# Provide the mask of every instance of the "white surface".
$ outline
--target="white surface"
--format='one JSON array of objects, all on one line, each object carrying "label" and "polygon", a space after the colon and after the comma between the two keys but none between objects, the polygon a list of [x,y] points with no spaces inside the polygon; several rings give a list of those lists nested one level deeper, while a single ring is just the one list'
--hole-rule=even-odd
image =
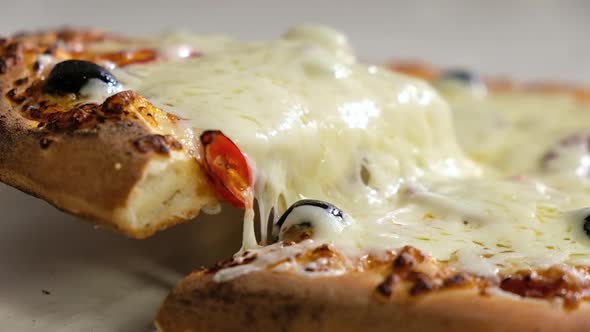
[{"label": "white surface", "polygon": [[[268,38],[278,35],[290,25],[300,22],[319,22],[332,25],[348,33],[359,54],[367,60],[380,61],[389,58],[420,58],[444,66],[461,66],[492,74],[503,74],[525,79],[555,79],[590,82],[590,44],[586,41],[590,26],[590,2],[534,0],[509,1],[434,1],[430,2],[390,1],[294,1],[281,3],[274,1],[232,1],[200,2],[186,0],[175,2],[95,0],[90,2],[72,0],[46,1],[1,1],[0,32],[5,34],[24,29],[66,25],[96,25],[127,33],[140,34],[181,27],[200,32],[225,32],[245,38]],[[183,274],[200,265],[209,265],[219,258],[229,256],[239,245],[240,219],[233,210],[234,218],[219,217],[180,226],[144,241],[131,240],[108,231],[98,230],[14,189],[0,185],[0,320],[4,329],[18,331],[150,331],[153,315],[166,293]],[[229,241],[234,241],[235,248],[220,248]]]}]

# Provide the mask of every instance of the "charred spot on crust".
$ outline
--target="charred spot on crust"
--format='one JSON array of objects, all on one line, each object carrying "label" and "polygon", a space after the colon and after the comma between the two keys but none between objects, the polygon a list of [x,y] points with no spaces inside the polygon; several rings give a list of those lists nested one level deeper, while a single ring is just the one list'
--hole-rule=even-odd
[{"label": "charred spot on crust", "polygon": [[378,285],[376,289],[377,289],[378,293],[379,293],[384,296],[389,297],[393,294],[393,290],[399,279],[400,278],[396,275],[392,273],[392,274],[387,275],[384,280],[380,283]]},{"label": "charred spot on crust", "polygon": [[393,265],[395,269],[399,269],[413,266],[415,262],[414,257],[404,252],[403,252],[399,254],[398,254],[394,260]]},{"label": "charred spot on crust", "polygon": [[74,131],[82,129],[88,129],[93,127],[92,125],[96,119],[96,110],[99,106],[96,104],[85,104],[77,107],[72,110],[65,112],[59,112],[48,114],[44,114],[46,120],[45,128],[54,132],[63,132]]},{"label": "charred spot on crust", "polygon": [[[556,266],[544,270],[530,271],[522,271],[505,278],[500,282],[499,286],[502,290],[516,294],[523,297],[542,298],[546,299],[559,298],[563,298],[566,308],[574,308],[578,305],[580,300],[588,298],[588,290],[590,287],[590,280],[587,268],[567,268]],[[574,269],[575,271],[571,271],[568,269]]]},{"label": "charred spot on crust", "polygon": [[253,254],[249,255],[243,259],[242,259],[240,263],[243,264],[248,264],[256,260],[257,256],[256,254]]},{"label": "charred spot on crust", "polygon": [[28,77],[22,77],[22,78],[15,80],[14,83],[15,85],[19,86],[27,83],[29,79]]},{"label": "charred spot on crust", "polygon": [[500,284],[500,288],[506,291],[525,297],[533,297],[538,298],[558,296],[563,295],[563,292],[568,290],[565,284],[565,279],[563,274],[551,275],[542,275],[532,271],[522,273],[503,279]]},{"label": "charred spot on crust", "polygon": [[126,115],[130,112],[128,110],[129,106],[133,104],[134,99],[134,95],[127,93],[123,92],[111,97],[107,98],[103,104],[102,110],[105,114],[122,115]]},{"label": "charred spot on crust", "polygon": [[453,275],[445,279],[444,279],[442,287],[444,288],[448,288],[460,286],[464,285],[470,282],[470,281],[469,277],[465,274],[461,273],[457,273]]},{"label": "charred spot on crust", "polygon": [[397,270],[406,268],[410,268],[416,264],[421,263],[425,260],[425,256],[417,249],[413,247],[409,246],[405,246],[397,255],[393,262],[393,268]]},{"label": "charred spot on crust", "polygon": [[9,53],[10,54],[16,54],[18,53],[21,46],[18,43],[14,42],[9,44],[5,47],[5,52]]},{"label": "charred spot on crust", "polygon": [[[133,118],[137,118],[140,114],[152,127],[157,127],[159,124],[154,115],[153,117],[154,112],[162,112],[152,105],[136,93],[128,90],[116,94],[110,97],[103,103],[102,110],[105,116],[111,119]],[[149,117],[147,113],[153,114]]]},{"label": "charred spot on crust", "polygon": [[39,60],[36,60],[33,64],[33,69],[36,73],[37,72],[41,70],[41,62],[40,64]]},{"label": "charred spot on crust", "polygon": [[17,104],[23,103],[26,98],[27,97],[23,94],[19,94],[17,88],[13,88],[6,93],[6,97],[13,102]]},{"label": "charred spot on crust", "polygon": [[[407,281],[410,285],[408,292],[411,296],[417,296],[432,291],[462,285],[470,285],[475,281],[460,273],[455,273],[451,270],[443,265],[439,265],[436,260],[430,259],[419,250],[410,246],[406,246],[399,252],[391,262],[391,266],[389,272],[380,283],[376,286],[376,292],[387,297],[391,295],[398,281]],[[424,264],[436,264],[435,266],[424,269]]]},{"label": "charred spot on crust", "polygon": [[228,268],[240,265],[248,264],[252,262],[257,259],[258,255],[252,252],[247,251],[242,254],[242,256],[236,257],[231,258],[217,263],[213,268],[207,269],[202,270],[201,272],[207,274],[214,273],[222,269]]},{"label": "charred spot on crust", "polygon": [[[102,105],[92,103],[80,104],[78,99],[74,95],[58,97],[44,94],[42,81],[35,81],[23,92],[15,95],[20,96],[25,96],[25,101],[20,108],[21,115],[27,119],[39,122],[37,127],[53,132],[72,132],[77,131],[87,133],[98,130],[103,123],[117,123],[122,126],[133,127],[134,121],[139,119],[143,115],[136,111],[139,107],[144,105],[148,109],[153,108],[152,112],[160,111],[140,96],[132,91],[124,91],[107,98]],[[181,149],[180,143],[171,139],[165,139],[171,149]],[[149,124],[155,127],[159,124],[152,119]]]},{"label": "charred spot on crust", "polygon": [[171,149],[174,150],[181,150],[183,145],[170,135],[151,134],[139,138],[133,141],[133,145],[138,151],[143,153],[154,152],[160,154],[168,155]]},{"label": "charred spot on crust", "polygon": [[428,292],[438,287],[437,286],[430,277],[422,273],[413,273],[413,284],[409,291],[410,295],[415,296]]},{"label": "charred spot on crust", "polygon": [[24,105],[23,105],[21,110],[23,115],[27,118],[32,120],[39,121],[38,128],[44,127],[47,121],[47,116],[41,111],[41,107],[38,105],[34,105],[26,104]]},{"label": "charred spot on crust", "polygon": [[0,74],[4,74],[14,66],[18,64],[22,59],[22,44],[15,42],[5,43],[0,51]]},{"label": "charred spot on crust", "polygon": [[10,90],[6,93],[6,96],[7,98],[12,100],[16,95],[16,88],[14,88]]}]

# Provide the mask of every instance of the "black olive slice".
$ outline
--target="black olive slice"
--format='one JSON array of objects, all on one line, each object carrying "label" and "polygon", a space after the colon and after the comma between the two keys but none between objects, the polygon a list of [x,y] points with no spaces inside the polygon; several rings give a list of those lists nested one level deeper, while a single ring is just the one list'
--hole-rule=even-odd
[{"label": "black olive slice", "polygon": [[584,219],[583,229],[585,233],[589,236],[590,236],[590,214],[588,217],[587,215]]},{"label": "black olive slice", "polygon": [[[343,226],[349,223],[348,216],[342,210],[330,203],[323,201],[311,199],[305,199],[296,202],[287,209],[278,220],[275,225],[275,230],[274,234],[276,239],[286,239],[290,240],[296,238],[300,240],[313,237],[314,229],[320,225],[317,223],[326,222]],[[305,207],[312,207],[318,210],[302,209]],[[334,229],[333,225],[330,229]]]},{"label": "black olive slice", "polygon": [[81,60],[66,60],[55,65],[48,77],[44,91],[53,94],[64,94],[71,93],[78,94],[83,87],[92,79],[97,79],[110,86],[116,86],[119,84],[114,75],[105,68],[92,62]]},{"label": "black olive slice", "polygon": [[439,79],[446,80],[453,80],[462,82],[466,84],[482,84],[480,77],[471,72],[467,70],[461,69],[453,69],[443,72]]}]

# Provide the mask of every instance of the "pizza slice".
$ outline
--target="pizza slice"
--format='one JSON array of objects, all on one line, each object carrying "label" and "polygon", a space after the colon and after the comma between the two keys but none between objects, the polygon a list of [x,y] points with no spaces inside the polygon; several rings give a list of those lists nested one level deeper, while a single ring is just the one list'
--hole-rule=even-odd
[{"label": "pizza slice", "polygon": [[[192,218],[201,210],[217,212],[222,201],[244,208],[242,188],[256,177],[255,193],[263,220],[267,220],[273,207],[275,215],[303,195],[320,197],[323,192],[338,190],[343,178],[368,173],[370,160],[357,156],[367,148],[388,151],[388,146],[378,146],[384,130],[411,131],[404,123],[428,116],[434,121],[444,117],[443,103],[423,82],[405,77],[391,78],[392,74],[376,67],[357,64],[345,37],[329,29],[300,27],[290,31],[277,42],[238,42],[223,36],[172,35],[141,39],[120,37],[93,31],[64,31],[20,35],[2,40],[2,103],[0,180],[46,200],[59,208],[114,227],[136,237],[145,237],[171,224]],[[411,155],[413,146],[449,143],[450,153],[460,153],[453,142],[444,138],[451,121],[443,118],[427,140],[402,142],[400,153]],[[393,112],[379,130],[366,135],[369,122],[383,117],[377,103],[387,103],[390,99],[401,106],[402,112]],[[202,137],[209,130],[219,139],[207,150]],[[422,157],[386,157],[412,164]],[[413,112],[416,97],[424,99],[420,112]],[[397,165],[390,178],[410,168]],[[406,101],[393,100],[401,90],[405,90]],[[359,198],[372,190],[363,185]],[[430,159],[434,161],[447,157],[436,153]],[[322,181],[301,180],[322,175]],[[228,178],[220,169],[233,168]],[[302,146],[309,147],[304,154],[300,150]]]},{"label": "pizza slice", "polygon": [[560,86],[514,86],[502,81],[482,80],[463,72],[440,73],[424,67],[402,66],[401,70],[421,78],[358,62],[345,36],[327,27],[299,26],[274,41],[244,42],[221,36],[174,35],[140,39],[94,32],[68,31],[23,35],[2,41],[0,131],[0,180],[44,198],[61,208],[110,225],[138,238],[204,212],[216,213],[223,202],[244,209],[242,249],[231,259],[187,276],[167,298],[155,321],[161,331],[237,331],[264,328],[271,330],[381,331],[468,330],[497,331],[588,330],[587,314],[589,247],[588,119],[587,90]]},{"label": "pizza slice", "polygon": [[142,238],[171,225],[195,217],[201,209],[218,210],[218,199],[195,158],[192,132],[180,126],[178,117],[155,106],[135,91],[125,89],[111,71],[135,64],[156,62],[162,59],[195,56],[182,45],[156,46],[154,40],[135,41],[97,31],[64,30],[39,33],[23,34],[0,40],[0,180],[47,201],[61,209],[114,228],[134,237]]},{"label": "pizza slice", "polygon": [[372,209],[349,213],[329,202],[305,199],[296,202],[274,221],[274,245],[244,251],[212,268],[197,270],[180,282],[167,298],[157,316],[156,324],[161,331],[246,331],[259,329],[295,331],[587,331],[590,327],[588,315],[590,222],[588,203],[588,158],[590,150],[587,122],[590,118],[587,89],[565,84],[520,84],[504,80],[482,78],[462,70],[441,71],[422,64],[392,64],[393,70],[428,80],[449,103],[455,129],[454,134],[466,155],[481,168],[481,173],[464,175],[446,174],[440,179],[405,179],[395,194],[399,200],[375,216]]}]

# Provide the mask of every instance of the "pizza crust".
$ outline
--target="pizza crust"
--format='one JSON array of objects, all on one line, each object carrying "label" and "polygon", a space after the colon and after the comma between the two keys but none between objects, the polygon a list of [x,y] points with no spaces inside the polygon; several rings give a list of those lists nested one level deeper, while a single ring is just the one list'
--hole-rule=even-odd
[{"label": "pizza crust", "polygon": [[310,278],[296,274],[266,270],[245,275],[226,282],[217,283],[212,280],[212,274],[202,271],[193,273],[183,280],[166,299],[156,318],[156,325],[161,332],[220,331],[341,331],[480,331],[484,332],[501,331],[590,331],[589,307],[584,302],[576,309],[566,309],[560,303],[519,297],[490,288],[483,294],[476,287],[447,289],[414,296],[409,295],[402,285],[398,285],[390,298],[385,298],[374,291],[384,277],[375,271],[349,273],[343,276]]},{"label": "pizza crust", "polygon": [[0,180],[21,190],[45,200],[60,209],[115,228],[133,237],[142,238],[150,235],[159,230],[196,216],[203,205],[215,204],[215,199],[197,162],[186,151],[174,152],[165,156],[154,153],[143,153],[136,151],[130,143],[135,138],[156,133],[138,120],[127,120],[122,123],[105,123],[94,133],[75,133],[51,134],[51,143],[41,143],[45,138],[43,133],[31,127],[27,120],[14,117],[5,103],[0,103],[0,114],[4,115],[0,121]]},{"label": "pizza crust", "polygon": [[[132,237],[143,238],[172,225],[195,217],[203,206],[218,204],[206,177],[190,150],[191,146],[182,146],[178,141],[183,134],[172,116],[156,108],[140,96],[130,91],[124,91],[111,97],[102,105],[96,105],[89,108],[91,126],[81,127],[71,126],[64,114],[63,124],[58,120],[55,127],[41,126],[39,120],[28,118],[10,96],[21,77],[33,77],[31,56],[22,49],[28,44],[37,45],[43,40],[54,41],[59,33],[48,33],[44,36],[36,35],[20,37],[13,45],[14,54],[7,54],[8,47],[0,45],[0,60],[4,65],[0,78],[0,181],[45,200],[60,209],[123,232]],[[100,118],[95,115],[106,111],[122,113]],[[84,32],[71,32],[69,38],[82,39]]]}]

